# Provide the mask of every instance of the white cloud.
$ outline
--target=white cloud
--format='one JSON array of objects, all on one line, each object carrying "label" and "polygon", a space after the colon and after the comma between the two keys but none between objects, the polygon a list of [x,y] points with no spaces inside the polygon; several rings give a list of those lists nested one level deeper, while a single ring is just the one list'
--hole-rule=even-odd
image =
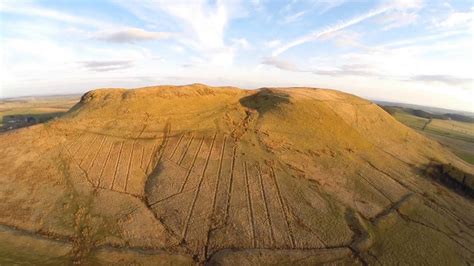
[{"label": "white cloud", "polygon": [[451,86],[454,86],[467,89],[473,89],[474,87],[474,79],[448,75],[443,75],[440,74],[436,75],[419,75],[408,78],[410,79],[408,80],[425,82],[432,83],[439,83]]},{"label": "white cloud", "polygon": [[147,1],[138,1],[130,2],[117,0],[118,3],[126,7],[138,17],[151,23],[158,24],[160,18],[156,14],[164,12],[174,18],[181,27],[182,31],[178,40],[181,44],[197,52],[202,56],[207,57],[210,64],[226,66],[232,64],[235,50],[225,41],[225,32],[230,20],[241,15],[242,10],[238,1],[218,1],[211,3],[204,0],[182,1],[171,1],[159,0],[151,2]]},{"label": "white cloud", "polygon": [[[410,39],[402,40],[377,46],[369,47],[365,49],[322,59],[312,60],[312,66],[316,73],[331,76],[342,76],[346,75],[372,77],[375,84],[377,79],[386,81],[393,80],[402,81],[424,86],[443,87],[450,90],[454,88],[464,90],[473,89],[472,77],[473,61],[468,59],[472,54],[472,41],[466,37],[447,35],[429,35]],[[342,66],[337,64],[343,62]]]},{"label": "white cloud", "polygon": [[264,42],[264,46],[268,48],[274,48],[280,45],[281,45],[281,40],[276,39],[274,40]]},{"label": "white cloud", "polygon": [[146,41],[164,39],[170,38],[174,34],[167,32],[152,32],[137,28],[128,28],[122,30],[111,32],[101,32],[96,34],[95,39],[101,40],[109,42],[122,43],[132,43],[142,41]]},{"label": "white cloud", "polygon": [[279,47],[273,51],[272,56],[277,56],[282,53],[293,47],[309,42],[314,41],[323,37],[327,35],[344,29],[349,27],[360,23],[364,21],[382,14],[392,10],[403,10],[407,9],[420,8],[422,1],[418,0],[397,0],[395,1],[387,2],[383,4],[377,8],[371,10],[361,15],[354,17],[351,19],[329,26],[321,30],[316,31],[302,36],[286,44]]},{"label": "white cloud", "polygon": [[448,28],[448,29],[452,28],[463,27],[470,27],[472,30],[474,27],[474,12],[471,8],[471,10],[467,12],[450,12],[448,16],[444,19],[440,21],[436,22],[436,26],[443,28]]},{"label": "white cloud", "polygon": [[324,40],[331,40],[339,47],[345,48],[350,47],[360,48],[366,50],[374,49],[371,47],[369,47],[361,43],[361,39],[362,35],[360,32],[358,32],[347,30],[342,30],[340,31],[335,32],[322,36],[321,39]]},{"label": "white cloud", "polygon": [[[391,97],[395,100],[404,99],[423,104],[428,94],[430,103],[447,107],[472,108],[472,72],[473,66],[472,34],[468,29],[472,22],[469,12],[450,9],[431,4],[424,7],[422,1],[398,1],[384,2],[365,14],[356,15],[353,10],[340,8],[334,15],[351,14],[352,18],[315,31],[271,22],[266,19],[271,14],[273,22],[287,18],[291,21],[301,20],[306,25],[317,25],[326,21],[324,16],[309,17],[310,15],[328,11],[348,1],[344,0],[325,1],[300,0],[283,11],[275,10],[279,5],[266,0],[243,3],[250,11],[246,12],[240,5],[240,0],[178,0],[174,1],[156,0],[123,1],[124,8],[114,8],[110,14],[101,14],[103,9],[88,9],[91,5],[84,5],[79,13],[68,7],[61,9],[47,8],[37,1],[0,1],[0,14],[6,23],[1,36],[1,73],[0,84],[3,95],[13,96],[22,94],[84,91],[98,86],[134,87],[158,83],[185,83],[202,82],[214,85],[234,85],[254,88],[258,86],[297,86],[330,87],[373,98]],[[327,49],[306,51],[288,59],[280,54],[298,45],[315,40],[325,40]],[[400,35],[379,31],[404,24],[414,25],[415,31],[408,33],[408,26]],[[250,14],[249,20],[232,23],[236,19]],[[294,39],[285,39],[302,31],[309,30]],[[262,58],[276,51],[279,56]],[[117,45],[109,42],[130,43],[134,45]],[[238,64],[233,64],[233,60],[240,53]],[[128,18],[123,22],[118,20],[123,16]],[[164,40],[157,42],[144,42],[148,40]],[[107,40],[100,43],[93,39]],[[129,17],[130,12],[137,17]]]},{"label": "white cloud", "polygon": [[324,29],[305,35],[275,49],[272,54],[273,56],[277,56],[282,53],[291,48],[308,42],[316,40],[328,34],[330,34],[346,28],[359,23],[363,21],[383,13],[390,9],[385,6],[384,7],[378,8],[370,11],[362,15],[358,16],[346,21],[327,27]]},{"label": "white cloud", "polygon": [[171,50],[175,51],[175,52],[180,54],[185,52],[185,48],[179,45],[173,45],[172,47],[171,45]]},{"label": "white cloud", "polygon": [[386,5],[398,10],[415,9],[420,9],[424,4],[424,0],[391,0],[386,3]]},{"label": "white cloud", "polygon": [[389,42],[378,46],[373,48],[383,49],[386,48],[392,48],[410,46],[426,43],[436,43],[444,39],[449,39],[453,38],[457,36],[464,35],[466,32],[463,30],[452,30],[446,31],[436,32],[411,38],[401,39],[394,41]]},{"label": "white cloud", "polygon": [[35,5],[26,3],[22,1],[18,1],[12,2],[2,1],[0,7],[0,12],[8,13],[26,16],[41,17],[68,23],[94,27],[95,28],[107,28],[114,27],[117,26],[111,23],[96,19],[88,17],[83,17],[70,14],[51,9],[45,8]]},{"label": "white cloud", "polygon": [[316,2],[315,0],[316,9],[317,9],[319,14],[323,14],[327,12],[344,4],[348,0],[317,0]]},{"label": "white cloud", "polygon": [[249,50],[253,48],[251,44],[250,44],[246,38],[235,38],[237,39],[232,39],[232,44],[233,42],[234,47],[238,49]]},{"label": "white cloud", "polygon": [[102,72],[106,71],[110,71],[128,68],[132,67],[133,63],[132,61],[128,60],[122,60],[118,61],[85,61],[79,62],[81,65],[89,70],[94,71]]},{"label": "white cloud", "polygon": [[419,16],[418,16],[417,12],[397,11],[393,12],[391,12],[385,16],[381,16],[378,22],[383,25],[383,29],[381,30],[389,30],[402,27],[407,26],[414,23],[418,20]]},{"label": "white cloud", "polygon": [[293,63],[289,61],[284,60],[274,57],[267,57],[262,60],[261,63],[265,65],[270,65],[278,68],[283,70],[292,71],[298,72],[303,71]]},{"label": "white cloud", "polygon": [[224,46],[224,32],[229,20],[228,7],[221,2],[217,2],[215,8],[201,1],[191,1],[190,3],[178,2],[174,4],[168,3],[160,6],[162,9],[168,13],[178,18],[189,27],[200,46],[211,49],[220,48]]},{"label": "white cloud", "polygon": [[296,13],[288,15],[287,16],[283,18],[283,23],[292,23],[297,21],[303,17],[305,15],[307,11],[301,11]]},{"label": "white cloud", "polygon": [[368,65],[358,64],[343,64],[345,65],[331,69],[319,69],[311,71],[315,74],[319,75],[338,76],[351,76],[382,77],[384,76],[380,74],[375,71],[372,67]]},{"label": "white cloud", "polygon": [[421,0],[393,0],[392,2],[388,2],[388,5],[391,9],[383,14],[382,13],[376,21],[383,26],[382,30],[384,31],[407,26],[413,24],[417,22],[419,18],[418,14],[424,6],[424,2]]},{"label": "white cloud", "polygon": [[294,72],[305,72],[312,73],[318,75],[338,77],[343,76],[355,76],[374,77],[378,78],[386,76],[381,74],[374,70],[372,66],[368,65],[360,64],[344,64],[340,66],[311,66],[307,68],[302,68],[298,66],[293,62],[279,58],[273,57],[267,57],[262,60],[261,64],[273,66],[279,69]]}]

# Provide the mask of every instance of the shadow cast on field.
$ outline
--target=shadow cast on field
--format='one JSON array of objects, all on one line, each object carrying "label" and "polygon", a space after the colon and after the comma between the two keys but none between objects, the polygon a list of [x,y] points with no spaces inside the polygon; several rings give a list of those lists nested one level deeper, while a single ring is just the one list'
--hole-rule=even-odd
[{"label": "shadow cast on field", "polygon": [[446,164],[434,162],[432,162],[423,166],[425,176],[430,179],[449,189],[462,196],[470,198],[474,198],[474,189],[472,185],[474,182],[474,176],[459,169],[450,164]]},{"label": "shadow cast on field", "polygon": [[265,88],[261,88],[258,92],[248,96],[241,98],[239,101],[241,105],[250,109],[255,110],[261,115],[276,108],[282,104],[290,104],[290,97],[287,93],[279,92],[271,89]]}]

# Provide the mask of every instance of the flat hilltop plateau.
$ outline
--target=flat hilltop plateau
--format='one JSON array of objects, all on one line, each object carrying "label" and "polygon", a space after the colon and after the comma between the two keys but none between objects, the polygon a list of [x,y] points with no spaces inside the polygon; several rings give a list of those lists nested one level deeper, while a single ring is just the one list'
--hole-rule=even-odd
[{"label": "flat hilltop plateau", "polygon": [[393,264],[458,265],[474,263],[474,166],[460,159],[440,144],[403,125],[375,104],[362,98],[333,90],[306,88],[264,88],[252,90],[195,84],[184,86],[161,86],[133,89],[97,89],[84,94],[79,102],[62,116],[44,123],[0,133],[0,263],[59,264],[69,263],[102,264],[264,265],[269,264]]}]

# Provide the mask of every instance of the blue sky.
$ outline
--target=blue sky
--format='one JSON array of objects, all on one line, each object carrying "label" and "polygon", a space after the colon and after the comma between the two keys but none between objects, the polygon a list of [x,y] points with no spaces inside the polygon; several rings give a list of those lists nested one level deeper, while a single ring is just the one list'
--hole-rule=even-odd
[{"label": "blue sky", "polygon": [[211,85],[231,85],[246,88],[255,88],[267,86],[306,86],[338,89],[371,99],[395,101],[473,111],[474,33],[474,9],[472,1],[418,0],[371,1],[355,0],[304,0],[282,1],[278,0],[224,1],[179,0],[169,1],[84,0],[54,1],[1,0],[0,5],[0,97],[53,94],[81,93],[97,87],[135,87],[162,84],[175,84],[204,83]]}]

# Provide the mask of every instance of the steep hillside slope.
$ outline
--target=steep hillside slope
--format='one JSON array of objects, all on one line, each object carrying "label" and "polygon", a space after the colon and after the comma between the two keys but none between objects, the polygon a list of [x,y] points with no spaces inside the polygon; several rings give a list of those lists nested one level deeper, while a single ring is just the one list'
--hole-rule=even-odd
[{"label": "steep hillside slope", "polygon": [[[147,259],[163,262],[233,264],[237,262],[254,264],[291,263],[311,264],[328,262],[365,263],[418,263],[451,265],[474,262],[474,207],[472,196],[474,168],[460,160],[437,143],[429,140],[399,123],[375,104],[355,96],[331,90],[303,88],[266,88],[250,91],[227,87],[216,88],[196,84],[182,87],[162,86],[131,90],[103,89],[89,92],[61,119],[0,135],[0,225],[0,241],[11,241],[17,233],[25,235],[25,241],[14,245],[60,245],[65,251],[52,254],[39,248],[31,251],[36,261],[46,258],[54,262],[69,258],[79,262],[140,262]],[[0,254],[21,252],[8,249],[0,244]]]}]

